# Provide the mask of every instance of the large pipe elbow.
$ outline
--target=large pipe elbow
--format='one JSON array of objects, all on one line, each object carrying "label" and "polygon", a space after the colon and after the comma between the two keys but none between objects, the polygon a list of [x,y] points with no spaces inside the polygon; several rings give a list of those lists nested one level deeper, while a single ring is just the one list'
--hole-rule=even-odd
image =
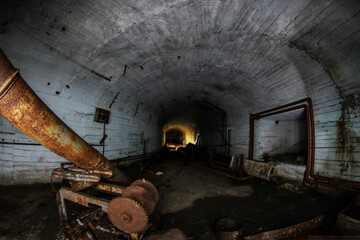
[{"label": "large pipe elbow", "polygon": [[28,85],[20,75],[18,68],[16,70],[0,48],[0,114],[21,131],[53,152],[82,168],[103,170],[106,169],[111,169],[113,173],[112,181],[124,184],[130,184],[130,178],[109,161],[99,152],[91,146],[66,125],[62,120],[55,115],[35,93]]}]

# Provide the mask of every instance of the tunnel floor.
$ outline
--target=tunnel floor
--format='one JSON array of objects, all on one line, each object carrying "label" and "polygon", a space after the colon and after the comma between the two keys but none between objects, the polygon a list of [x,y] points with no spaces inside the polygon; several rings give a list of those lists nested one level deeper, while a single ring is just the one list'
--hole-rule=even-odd
[{"label": "tunnel floor", "polygon": [[[274,182],[269,182],[257,179],[241,182],[224,177],[195,166],[185,164],[181,162],[167,162],[161,164],[153,165],[148,169],[144,170],[138,177],[144,177],[154,182],[160,193],[160,200],[155,211],[161,215],[161,229],[167,229],[175,227],[180,229],[189,237],[193,239],[215,239],[215,223],[219,218],[228,217],[234,218],[243,222],[244,235],[250,235],[261,232],[291,225],[322,215],[326,216],[327,224],[331,230],[338,214],[355,195],[337,191],[325,192],[312,190],[297,183],[278,179]],[[0,187],[0,239],[61,239],[57,207],[54,193],[50,184],[36,184],[36,185],[4,187]]]}]

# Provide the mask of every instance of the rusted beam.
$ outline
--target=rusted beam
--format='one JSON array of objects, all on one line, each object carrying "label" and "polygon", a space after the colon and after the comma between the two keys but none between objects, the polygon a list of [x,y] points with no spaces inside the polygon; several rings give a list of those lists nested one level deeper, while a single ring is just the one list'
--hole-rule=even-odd
[{"label": "rusted beam", "polygon": [[11,123],[24,133],[50,150],[62,157],[72,162],[78,166],[84,168],[102,170],[107,169],[113,171],[113,180],[119,183],[126,184],[130,184],[130,178],[118,169],[100,153],[86,142],[80,137],[54,114],[26,83],[19,73],[19,69],[16,70],[0,48],[0,114],[6,118]]},{"label": "rusted beam", "polygon": [[65,199],[86,207],[89,207],[89,203],[100,207],[102,211],[107,213],[108,211],[108,200],[102,199],[87,195],[83,193],[75,192],[66,187],[63,187],[58,191],[57,196],[57,200],[60,219],[61,223],[68,220],[65,203]]},{"label": "rusted beam", "polygon": [[112,175],[112,171],[108,170],[85,169],[81,168],[72,167],[68,167],[67,170],[74,172],[82,173],[87,174],[93,174],[101,176],[103,178],[110,178]]},{"label": "rusted beam", "polygon": [[231,174],[225,173],[221,171],[216,170],[212,168],[207,167],[203,165],[196,163],[192,163],[192,165],[203,168],[212,172],[228,177],[236,180],[243,181],[250,179],[254,178],[252,177],[254,176],[247,176],[240,178],[241,177],[237,177]]},{"label": "rusted beam", "polygon": [[279,239],[286,239],[290,237],[297,236],[309,230],[311,230],[317,228],[322,225],[324,220],[324,216],[320,216],[315,218],[298,224],[283,228],[271,231],[264,232],[254,235],[243,238],[246,240],[261,240],[270,239],[274,240]]}]

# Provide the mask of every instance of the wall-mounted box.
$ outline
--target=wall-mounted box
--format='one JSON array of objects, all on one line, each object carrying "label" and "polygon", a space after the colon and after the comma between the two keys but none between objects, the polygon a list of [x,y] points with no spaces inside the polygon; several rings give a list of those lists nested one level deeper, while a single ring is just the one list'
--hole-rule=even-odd
[{"label": "wall-mounted box", "polygon": [[94,119],[95,122],[105,123],[107,124],[109,123],[110,111],[105,110],[100,108],[96,108]]}]

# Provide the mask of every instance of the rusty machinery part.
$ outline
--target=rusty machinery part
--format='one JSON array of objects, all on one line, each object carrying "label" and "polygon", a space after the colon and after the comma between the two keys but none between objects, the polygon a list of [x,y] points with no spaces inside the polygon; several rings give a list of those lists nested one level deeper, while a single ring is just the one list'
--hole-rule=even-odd
[{"label": "rusty machinery part", "polygon": [[53,175],[54,177],[64,179],[73,181],[90,182],[98,182],[102,179],[101,178],[99,174],[90,174],[79,172],[69,171],[59,168],[53,170]]},{"label": "rusty machinery part", "polygon": [[71,188],[71,190],[77,192],[77,191],[81,191],[89,188],[92,187],[98,183],[90,182],[74,181],[69,181]]},{"label": "rusty machinery part", "polygon": [[187,237],[180,229],[176,228],[172,228],[163,233],[159,234],[153,234],[145,238],[144,240],[170,240],[168,239],[175,240],[185,240],[189,239]]},{"label": "rusty machinery part", "polygon": [[156,206],[157,202],[158,204],[159,199],[159,195],[158,191],[154,185],[150,182],[144,179],[139,179],[135,181],[129,186],[140,186],[144,188],[150,192],[154,200]]},{"label": "rusty machinery part", "polygon": [[155,208],[155,202],[151,194],[148,190],[143,187],[139,186],[129,186],[123,190],[122,197],[125,198],[129,198],[134,200],[140,204],[145,210],[148,215],[151,215]]},{"label": "rusty machinery part", "polygon": [[126,233],[137,233],[141,232],[145,230],[148,224],[148,217],[145,211],[141,205],[134,200],[128,198],[118,197],[109,202],[108,207],[108,215],[112,223],[118,228],[122,231]]},{"label": "rusty machinery part", "polygon": [[0,114],[25,134],[53,152],[66,159],[83,168],[102,170],[106,169],[112,171],[113,175],[110,180],[114,182],[120,183],[125,185],[130,184],[131,180],[128,176],[117,168],[98,151],[81,138],[58,117],[47,106],[36,94],[29,86],[14,67],[0,48]]},{"label": "rusty machinery part", "polygon": [[95,190],[100,191],[114,195],[118,195],[122,194],[124,187],[118,185],[107,183],[101,182],[97,184],[94,187]]},{"label": "rusty machinery part", "polygon": [[67,170],[69,171],[82,173],[91,174],[97,174],[101,176],[103,178],[110,178],[112,176],[113,172],[110,170],[98,170],[88,169],[73,167],[68,167]]},{"label": "rusty machinery part", "polygon": [[261,240],[270,239],[274,240],[279,239],[288,239],[291,237],[299,236],[307,231],[318,228],[319,227],[323,224],[324,220],[324,216],[320,216],[310,220],[297,224],[287,227],[275,230],[264,232],[254,235],[245,237],[244,240]]}]

